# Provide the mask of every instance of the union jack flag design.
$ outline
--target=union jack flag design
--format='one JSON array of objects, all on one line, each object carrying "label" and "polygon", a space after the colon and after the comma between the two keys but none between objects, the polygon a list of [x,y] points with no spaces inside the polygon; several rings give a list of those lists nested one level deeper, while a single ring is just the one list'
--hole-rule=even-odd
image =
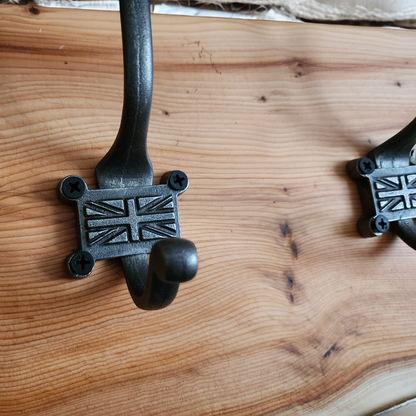
[{"label": "union jack flag design", "polygon": [[109,200],[90,201],[85,203],[84,208],[84,216],[86,224],[86,233],[88,246],[101,245],[118,244],[168,238],[177,236],[177,227],[174,207],[174,203],[172,195],[141,197]]},{"label": "union jack flag design", "polygon": [[374,179],[373,183],[378,211],[382,213],[394,212],[416,208],[416,175],[412,174],[413,175],[406,175],[383,177]]}]

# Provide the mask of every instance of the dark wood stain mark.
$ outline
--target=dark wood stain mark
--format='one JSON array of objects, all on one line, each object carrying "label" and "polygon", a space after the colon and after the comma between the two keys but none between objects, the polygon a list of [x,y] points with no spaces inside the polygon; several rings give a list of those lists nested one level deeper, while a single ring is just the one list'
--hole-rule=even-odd
[{"label": "dark wood stain mark", "polygon": [[337,352],[343,349],[339,347],[338,347],[336,343],[334,344],[333,344],[329,350],[323,355],[323,358],[326,358],[330,356],[332,352]]},{"label": "dark wood stain mark", "polygon": [[280,224],[280,233],[282,238],[288,238],[289,241],[288,241],[292,255],[293,259],[297,259],[299,254],[299,250],[297,245],[292,239],[292,231],[287,222],[285,222]]},{"label": "dark wood stain mark", "polygon": [[[195,45],[200,46],[200,41],[192,41],[194,42],[189,42],[186,44],[190,45],[197,44]],[[181,45],[184,46],[184,44]]]},{"label": "dark wood stain mark", "polygon": [[283,189],[283,192],[287,192],[288,190],[285,186]]},{"label": "dark wood stain mark", "polygon": [[163,111],[163,113],[165,116],[169,116],[169,115],[168,111]]},{"label": "dark wood stain mark", "polygon": [[286,222],[280,225],[280,231],[283,238],[287,237],[291,232],[289,226],[287,222]]},{"label": "dark wood stain mark", "polygon": [[39,15],[40,13],[39,9],[37,9],[37,8],[33,6],[29,8],[29,12],[34,15]]},{"label": "dark wood stain mark", "polygon": [[360,337],[363,336],[363,333],[360,332],[355,330],[352,330],[348,332],[347,335],[352,336]]},{"label": "dark wood stain mark", "polygon": [[293,62],[295,65],[294,71],[295,73],[295,78],[301,77],[303,74],[300,69],[304,67],[304,65],[303,63],[298,61],[299,60],[294,59]]},{"label": "dark wood stain mark", "polygon": [[65,64],[66,65],[70,64],[66,61]]},{"label": "dark wood stain mark", "polygon": [[[198,52],[199,58],[206,58],[205,53],[208,54],[210,62],[210,64],[212,68],[217,74],[221,74],[222,72],[218,70],[215,64],[212,59],[212,53],[208,52],[204,47],[201,47],[201,49],[199,53]],[[198,45],[199,47],[199,42]]]},{"label": "dark wood stain mark", "polygon": [[368,138],[368,142],[371,144],[372,143],[370,138],[369,140]]},{"label": "dark wood stain mark", "polygon": [[292,242],[291,244],[291,248],[292,254],[295,259],[297,259],[299,252],[298,248],[295,242]]},{"label": "dark wood stain mark", "polygon": [[396,82],[396,85],[399,87],[401,87],[401,83],[400,82]]},{"label": "dark wood stain mark", "polygon": [[295,279],[293,271],[291,269],[287,269],[284,273],[284,277],[286,278],[287,290],[287,295],[291,303],[293,304],[295,300],[294,299],[294,294],[293,292],[297,289],[293,286],[295,286]]},{"label": "dark wood stain mark", "polygon": [[201,377],[201,373],[198,368],[197,368],[194,366],[189,366],[185,368],[181,372],[181,373],[186,375],[193,376]]},{"label": "dark wood stain mark", "polygon": [[261,96],[258,100],[260,102],[267,102],[267,98],[265,96]]},{"label": "dark wood stain mark", "polygon": [[302,354],[297,347],[293,344],[289,342],[284,339],[282,339],[278,341],[278,348],[280,348],[289,353],[298,356],[302,356]]},{"label": "dark wood stain mark", "polygon": [[297,356],[301,356],[302,354],[294,345],[290,344],[286,345],[285,345],[284,349],[292,354]]}]

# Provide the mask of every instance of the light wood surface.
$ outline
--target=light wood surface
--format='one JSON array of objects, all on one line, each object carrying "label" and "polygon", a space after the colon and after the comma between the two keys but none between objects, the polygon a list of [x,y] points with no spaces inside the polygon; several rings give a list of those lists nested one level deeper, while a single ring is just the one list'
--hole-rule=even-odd
[{"label": "light wood surface", "polygon": [[406,125],[416,114],[416,36],[415,32],[349,27],[164,16],[153,16],[154,60],[154,95],[149,137],[149,150],[157,181],[166,170],[181,169],[189,175],[190,187],[179,201],[182,235],[197,244],[201,266],[195,280],[181,286],[176,302],[165,310],[147,312],[136,309],[127,290],[119,261],[100,261],[91,276],[79,282],[65,279],[62,260],[76,247],[74,209],[59,202],[54,191],[59,180],[70,173],[82,176],[91,187],[95,187],[94,168],[115,139],[121,114],[123,75],[119,13],[1,6],[0,15],[0,415],[367,415],[416,395],[416,253],[392,234],[372,239],[358,237],[355,222],[362,213],[355,185],[345,175],[345,161],[361,156]]}]

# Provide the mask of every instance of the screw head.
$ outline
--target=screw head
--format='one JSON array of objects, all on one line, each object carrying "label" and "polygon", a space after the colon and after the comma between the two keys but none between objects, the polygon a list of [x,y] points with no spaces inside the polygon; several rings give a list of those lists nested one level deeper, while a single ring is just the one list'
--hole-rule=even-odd
[{"label": "screw head", "polygon": [[93,256],[88,252],[84,251],[80,251],[70,256],[68,263],[71,274],[78,278],[83,278],[88,276],[92,272],[95,262]]},{"label": "screw head", "polygon": [[363,174],[368,175],[373,173],[376,167],[374,163],[371,159],[367,158],[361,158],[358,162],[358,169],[361,174]]},{"label": "screw head", "polygon": [[388,219],[384,216],[382,215],[378,215],[372,220],[371,225],[373,229],[377,234],[381,233],[385,233],[389,228],[389,223]]},{"label": "screw head", "polygon": [[83,179],[77,176],[68,176],[61,181],[60,189],[63,196],[70,200],[76,200],[82,197],[86,191],[87,187]]},{"label": "screw head", "polygon": [[181,191],[183,191],[187,189],[189,183],[187,175],[183,172],[177,170],[172,172],[169,178],[168,183],[170,188],[174,190]]}]

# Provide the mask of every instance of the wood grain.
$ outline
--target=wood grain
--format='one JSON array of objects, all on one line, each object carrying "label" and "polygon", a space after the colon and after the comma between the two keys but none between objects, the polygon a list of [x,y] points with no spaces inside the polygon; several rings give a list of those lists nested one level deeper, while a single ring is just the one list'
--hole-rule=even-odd
[{"label": "wood grain", "polygon": [[74,211],[57,200],[55,189],[60,179],[69,174],[80,175],[94,188],[94,168],[115,139],[121,113],[123,77],[119,13],[46,9],[2,5],[0,17],[0,415],[365,415],[416,395],[416,253],[391,234],[369,240],[358,237],[355,226],[361,210],[355,185],[345,177],[345,161],[361,156],[399,130],[414,117],[416,89],[416,36],[413,32],[346,27],[165,16],[153,16],[154,58],[154,95],[149,137],[149,150],[157,181],[163,172],[178,168],[189,174],[190,188],[180,199],[182,235],[197,244],[201,266],[195,281],[182,285],[175,303],[165,310],[150,312],[137,310],[130,299],[118,261],[100,261],[91,276],[79,282],[65,279],[62,262],[76,246]]}]

